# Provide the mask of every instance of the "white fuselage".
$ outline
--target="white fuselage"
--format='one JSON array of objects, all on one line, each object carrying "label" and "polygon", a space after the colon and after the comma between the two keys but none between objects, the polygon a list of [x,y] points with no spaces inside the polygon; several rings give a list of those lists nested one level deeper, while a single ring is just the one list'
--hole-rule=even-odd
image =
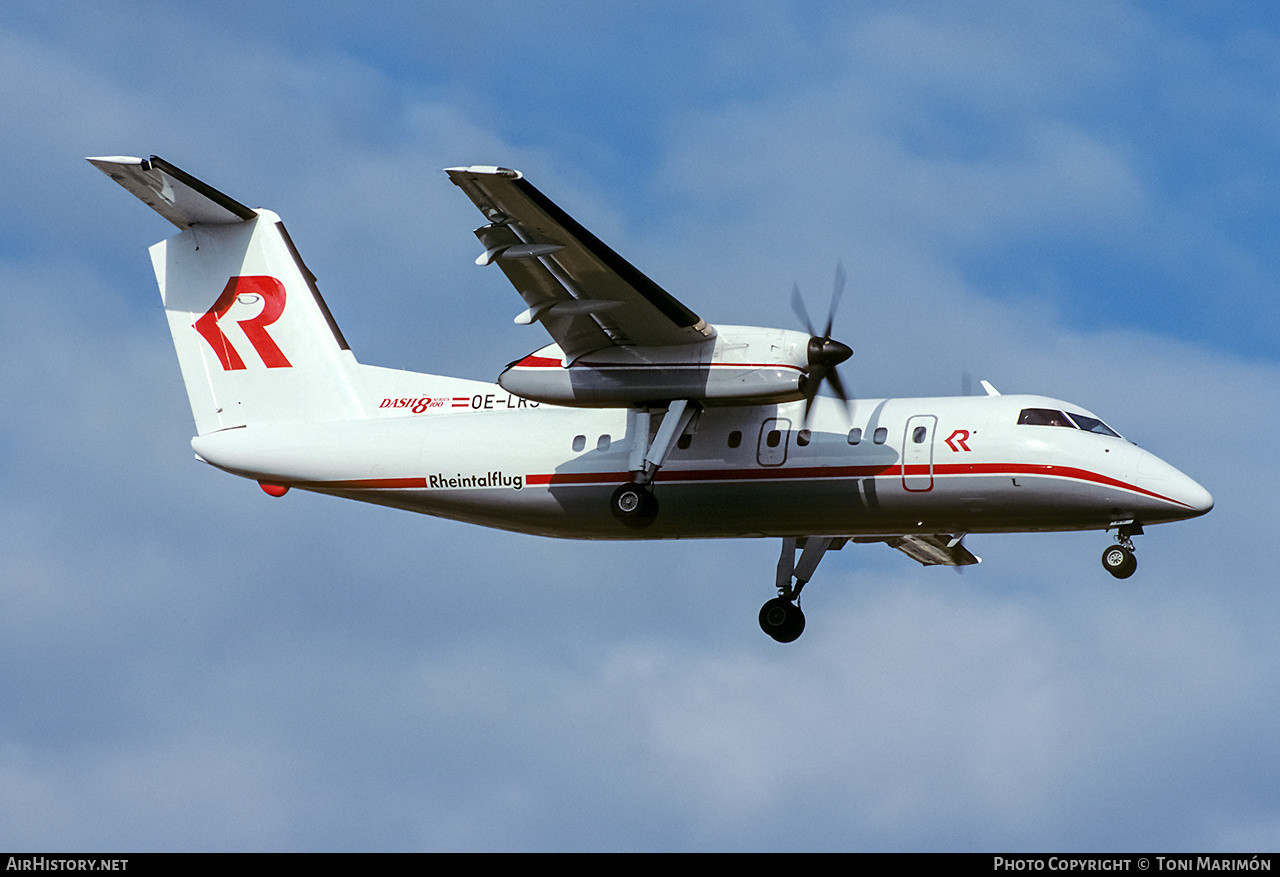
[{"label": "white fuselage", "polygon": [[[527,307],[515,322],[541,325],[555,342],[509,365],[494,384],[364,365],[356,360],[278,215],[237,202],[158,157],[103,156],[89,161],[181,230],[149,250],[196,427],[192,446],[202,461],[257,482],[273,497],[297,488],[523,533],[586,539],[782,537],[775,579],[777,593],[759,611],[760,628],[778,642],[792,642],[805,628],[798,597],[825,554],[853,541],[882,541],[923,564],[970,565],[979,561],[962,543],[968,533],[1116,529],[1116,543],[1101,556],[1108,573],[1124,579],[1137,569],[1131,539],[1143,526],[1199,516],[1212,508],[1212,496],[1190,478],[1124,439],[1079,406],[1039,396],[989,396],[850,400],[836,369],[853,351],[830,335],[844,280],[838,268],[825,327],[812,326],[797,288],[792,304],[806,331],[709,324],[583,228],[514,170],[494,167],[451,168],[446,173],[485,215],[478,265],[498,265]],[[825,386],[841,400],[815,396]]]},{"label": "white fuselage", "polygon": [[295,487],[498,528],[558,537],[603,539],[708,538],[830,534],[842,536],[1103,529],[1129,523],[1159,523],[1198,516],[1213,506],[1210,494],[1183,473],[1122,438],[1072,428],[1018,424],[1020,410],[1042,408],[1089,414],[1077,406],[1039,396],[942,397],[841,401],[819,398],[802,430],[803,403],[707,408],[692,422],[652,485],[663,510],[651,526],[639,531],[622,525],[608,513],[610,492],[627,481],[636,418],[624,409],[572,409],[528,402],[494,385],[441,378],[449,386],[434,397],[426,385],[419,396],[388,400],[373,418],[332,422],[263,424],[211,433],[192,440],[198,456],[217,467],[272,485]]}]

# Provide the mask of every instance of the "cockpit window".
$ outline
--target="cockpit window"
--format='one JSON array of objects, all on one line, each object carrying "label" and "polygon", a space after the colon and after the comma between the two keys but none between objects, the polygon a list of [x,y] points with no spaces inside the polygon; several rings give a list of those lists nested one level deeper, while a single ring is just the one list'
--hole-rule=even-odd
[{"label": "cockpit window", "polygon": [[1075,424],[1070,420],[1064,412],[1052,409],[1036,408],[1028,408],[1021,411],[1018,421],[1018,425],[1031,425],[1056,426],[1070,428],[1076,428]]},{"label": "cockpit window", "polygon": [[1038,425],[1070,428],[1118,438],[1123,438],[1099,419],[1076,413],[1067,414],[1059,410],[1039,408],[1028,408],[1021,411],[1018,421],[1018,425]]},{"label": "cockpit window", "polygon": [[1076,413],[1070,413],[1071,419],[1083,430],[1103,435],[1120,438],[1122,437],[1099,419]]}]

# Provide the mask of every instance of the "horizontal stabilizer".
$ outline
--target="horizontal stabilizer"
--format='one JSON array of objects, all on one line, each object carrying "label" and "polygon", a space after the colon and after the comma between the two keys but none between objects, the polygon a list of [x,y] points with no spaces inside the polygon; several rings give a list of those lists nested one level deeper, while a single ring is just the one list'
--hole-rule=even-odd
[{"label": "horizontal stabilizer", "polygon": [[228,225],[254,219],[256,212],[156,156],[146,159],[122,156],[87,158],[87,160],[176,226],[184,230],[196,224],[215,225]]},{"label": "horizontal stabilizer", "polygon": [[87,159],[182,231],[150,247],[151,259],[199,435],[269,423],[302,423],[360,419],[368,415],[360,369],[319,292],[314,275],[306,266],[278,216],[268,209],[252,210],[154,155],[148,159],[118,156]]}]

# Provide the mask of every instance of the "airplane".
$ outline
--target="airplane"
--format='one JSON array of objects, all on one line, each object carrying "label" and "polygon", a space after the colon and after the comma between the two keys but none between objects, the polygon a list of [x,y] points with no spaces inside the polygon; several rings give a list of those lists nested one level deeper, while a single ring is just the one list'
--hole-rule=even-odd
[{"label": "airplane", "polygon": [[514,170],[487,166],[449,168],[445,173],[482,212],[480,266],[497,265],[525,302],[516,324],[542,326],[554,341],[513,362],[492,383],[358,364],[279,216],[266,209],[251,209],[158,157],[107,156],[87,159],[181,231],[149,248],[195,423],[192,447],[198,460],[256,482],[273,498],[295,488],[513,531],[572,539],[780,538],[775,594],[759,610],[760,628],[778,642],[793,642],[805,627],[799,596],[825,554],[851,543],[885,543],[922,564],[962,567],[980,562],[963,543],[968,534],[1115,529],[1101,562],[1111,575],[1125,579],[1137,569],[1132,538],[1149,525],[1194,518],[1213,508],[1212,496],[1191,478],[1126,439],[1080,405],[1042,396],[1001,394],[983,380],[986,396],[850,399],[836,369],[853,351],[830,335],[844,280],[840,270],[823,331],[812,326],[797,289],[792,301],[806,331],[710,324],[609,248]]}]

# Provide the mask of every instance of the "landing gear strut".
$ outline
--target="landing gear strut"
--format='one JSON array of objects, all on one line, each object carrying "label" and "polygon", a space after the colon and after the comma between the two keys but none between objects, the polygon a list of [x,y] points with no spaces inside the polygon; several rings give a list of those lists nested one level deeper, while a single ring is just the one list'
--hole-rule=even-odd
[{"label": "landing gear strut", "polygon": [[[759,612],[759,622],[762,630],[778,642],[789,643],[798,638],[805,628],[805,617],[799,605],[800,592],[812,577],[825,551],[841,549],[848,539],[841,537],[784,537],[777,573],[778,596],[766,602]],[[798,565],[795,559],[795,550],[802,545],[803,549]]]},{"label": "landing gear strut", "polygon": [[685,398],[670,402],[651,444],[649,438],[651,415],[648,409],[635,410],[628,415],[628,431],[632,438],[629,466],[633,480],[614,491],[611,501],[611,510],[615,518],[631,528],[642,528],[651,524],[658,514],[658,503],[649,486],[679,437],[688,427],[700,410],[698,406]]},{"label": "landing gear strut", "polygon": [[1127,524],[1119,527],[1116,539],[1118,544],[1106,547],[1102,555],[1102,563],[1105,569],[1113,576],[1118,579],[1124,579],[1130,577],[1136,571],[1137,563],[1132,540],[1132,535],[1141,535],[1143,531],[1140,524]]}]

